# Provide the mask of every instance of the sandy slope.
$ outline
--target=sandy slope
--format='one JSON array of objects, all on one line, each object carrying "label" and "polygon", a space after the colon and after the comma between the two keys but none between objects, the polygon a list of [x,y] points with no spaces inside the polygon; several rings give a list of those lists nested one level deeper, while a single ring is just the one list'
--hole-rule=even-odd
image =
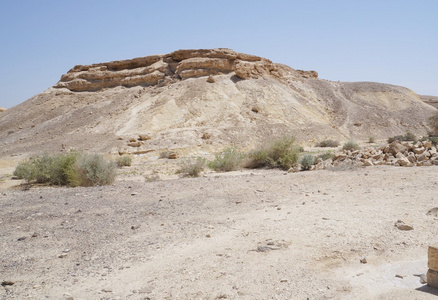
[{"label": "sandy slope", "polygon": [[[436,195],[438,167],[403,168],[383,166],[343,171],[319,171],[292,173],[264,170],[235,172],[223,174],[208,173],[205,177],[146,182],[139,182],[128,176],[112,186],[91,188],[41,188],[4,190],[0,196],[0,210],[1,280],[13,280],[15,285],[0,289],[0,299],[61,299],[66,292],[76,299],[435,299],[438,293],[421,284],[414,275],[427,272],[427,246],[438,239],[438,216],[425,215],[430,208],[438,207]],[[401,231],[393,226],[399,218],[415,228],[411,231]],[[368,264],[359,263],[364,256]]]}]

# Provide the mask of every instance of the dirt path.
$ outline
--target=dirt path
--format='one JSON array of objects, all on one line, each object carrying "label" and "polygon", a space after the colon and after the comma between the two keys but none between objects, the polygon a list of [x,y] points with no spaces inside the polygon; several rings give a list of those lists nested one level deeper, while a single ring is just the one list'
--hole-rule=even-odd
[{"label": "dirt path", "polygon": [[[3,190],[0,196],[0,279],[16,282],[13,286],[0,287],[0,299],[59,299],[63,297],[73,299],[435,299],[438,293],[421,284],[415,275],[427,272],[427,245],[438,242],[438,216],[426,215],[429,209],[437,207],[438,167],[401,168],[381,166],[347,171],[320,171],[293,173],[274,171],[244,171],[217,175],[213,173],[201,178],[149,182],[123,181],[107,187],[85,188],[33,188],[29,191]],[[399,230],[393,225],[399,219],[415,228],[410,231]],[[367,264],[360,262],[365,257]]]}]

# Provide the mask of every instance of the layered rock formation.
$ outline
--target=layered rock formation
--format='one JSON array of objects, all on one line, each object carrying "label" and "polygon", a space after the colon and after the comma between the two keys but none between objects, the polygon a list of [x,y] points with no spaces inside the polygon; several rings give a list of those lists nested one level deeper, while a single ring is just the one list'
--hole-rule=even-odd
[{"label": "layered rock formation", "polygon": [[[165,55],[157,55],[119,61],[89,65],[77,65],[61,77],[55,88],[67,88],[72,91],[95,91],[105,88],[110,88],[118,86],[130,87],[137,86],[150,86],[157,85],[161,86],[181,80],[211,75],[228,74],[234,72],[236,76],[242,79],[258,78],[262,76],[269,76],[280,77],[286,72],[293,73],[294,69],[273,63],[267,59],[251,55],[239,53],[229,49],[215,49],[211,50],[181,50]],[[319,75],[314,71],[308,72],[299,70],[295,72],[296,77],[315,78]]]},{"label": "layered rock formation", "polygon": [[[315,71],[300,71],[256,56],[234,52],[228,49],[208,50],[180,50],[169,54],[75,67],[65,74],[55,86],[0,114],[0,156],[22,153],[65,150],[71,148],[101,152],[151,154],[179,149],[188,152],[205,151],[214,152],[231,145],[248,149],[269,138],[286,134],[293,135],[304,145],[313,145],[318,141],[329,139],[344,141],[351,139],[367,141],[371,135],[378,140],[411,132],[420,137],[428,132],[427,120],[437,109],[422,102],[417,94],[406,88],[384,84],[367,82],[345,83],[319,79]],[[139,134],[149,137],[139,139]]]}]

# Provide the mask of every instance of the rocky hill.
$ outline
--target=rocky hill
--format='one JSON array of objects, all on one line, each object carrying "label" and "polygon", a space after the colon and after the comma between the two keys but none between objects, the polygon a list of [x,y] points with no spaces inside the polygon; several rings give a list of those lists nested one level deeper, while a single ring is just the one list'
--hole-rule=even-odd
[{"label": "rocky hill", "polygon": [[73,147],[78,149],[103,152],[133,152],[142,153],[167,149],[179,149],[183,151],[217,150],[228,145],[249,148],[267,137],[284,134],[293,134],[302,143],[312,144],[316,141],[329,138],[340,140],[355,139],[382,138],[410,131],[418,135],[427,134],[427,119],[436,109],[422,102],[419,96],[407,88],[385,84],[366,82],[336,82],[320,79],[316,71],[301,71],[260,57],[235,52],[229,49],[181,50],[172,53],[84,66],[76,66],[66,73],[56,85],[20,104],[0,114],[0,156],[41,151],[57,151]]},{"label": "rocky hill", "polygon": [[421,100],[426,103],[436,108],[438,108],[438,97],[436,96],[424,95],[420,95]]}]

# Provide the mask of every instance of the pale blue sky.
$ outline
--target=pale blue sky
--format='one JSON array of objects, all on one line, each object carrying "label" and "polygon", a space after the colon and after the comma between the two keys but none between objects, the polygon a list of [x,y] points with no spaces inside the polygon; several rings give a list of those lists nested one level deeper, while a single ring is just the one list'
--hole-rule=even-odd
[{"label": "pale blue sky", "polygon": [[420,94],[438,95],[438,0],[301,0],[240,1],[236,0],[158,0],[152,1],[122,0],[0,0],[0,106],[12,107],[55,84],[65,72],[77,64],[87,64],[167,53],[180,49],[217,48],[222,47],[260,56],[300,69],[318,71],[320,78],[336,81],[373,81],[405,86]]}]

